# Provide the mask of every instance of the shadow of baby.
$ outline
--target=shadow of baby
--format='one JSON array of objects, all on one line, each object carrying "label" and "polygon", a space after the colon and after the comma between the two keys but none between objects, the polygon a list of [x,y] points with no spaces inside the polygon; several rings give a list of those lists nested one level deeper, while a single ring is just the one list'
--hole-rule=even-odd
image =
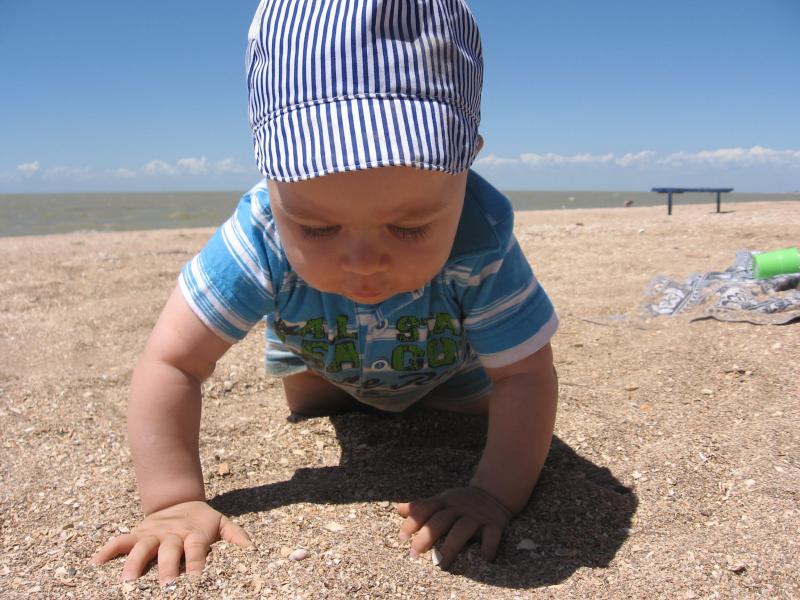
[{"label": "shadow of baby", "polygon": [[[485,445],[487,417],[416,410],[398,415],[351,413],[330,417],[342,449],[339,466],[298,469],[290,480],[227,492],[211,500],[211,505],[225,514],[234,515],[263,511],[298,502],[334,504],[371,501],[402,502],[426,497],[468,482]],[[580,456],[559,438],[554,437],[548,458],[536,488],[527,506],[507,527],[496,559],[491,564],[481,560],[476,545],[462,552],[450,567],[450,571],[491,585],[519,589],[532,588],[560,583],[581,567],[597,568],[607,566],[626,539],[638,502],[632,490],[622,485],[608,470]]]}]

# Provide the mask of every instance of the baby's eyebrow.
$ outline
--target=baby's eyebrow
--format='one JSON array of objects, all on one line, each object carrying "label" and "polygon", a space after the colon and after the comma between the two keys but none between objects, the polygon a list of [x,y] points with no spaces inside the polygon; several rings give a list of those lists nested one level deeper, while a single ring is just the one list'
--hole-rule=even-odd
[{"label": "baby's eyebrow", "polygon": [[296,218],[302,218],[310,219],[320,216],[318,212],[304,208],[302,204],[282,202],[283,211],[287,213],[290,216]]},{"label": "baby's eyebrow", "polygon": [[432,203],[427,206],[422,206],[410,209],[398,211],[397,217],[399,218],[412,220],[432,216],[437,214],[445,209],[446,204],[442,202]]}]

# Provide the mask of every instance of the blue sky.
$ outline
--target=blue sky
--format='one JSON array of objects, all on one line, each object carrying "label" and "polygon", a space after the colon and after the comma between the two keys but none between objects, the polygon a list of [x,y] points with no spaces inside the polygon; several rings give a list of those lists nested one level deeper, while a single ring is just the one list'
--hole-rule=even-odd
[{"label": "blue sky", "polygon": [[[482,133],[487,143],[475,167],[502,189],[595,189],[640,190],[669,185],[731,186],[740,191],[782,192],[800,190],[800,4],[797,0],[504,0],[472,0],[470,4],[482,31],[485,59]],[[113,2],[93,0],[19,2],[0,0],[0,192],[246,189],[257,180],[247,120],[244,57],[247,31],[257,0],[222,0]]]}]

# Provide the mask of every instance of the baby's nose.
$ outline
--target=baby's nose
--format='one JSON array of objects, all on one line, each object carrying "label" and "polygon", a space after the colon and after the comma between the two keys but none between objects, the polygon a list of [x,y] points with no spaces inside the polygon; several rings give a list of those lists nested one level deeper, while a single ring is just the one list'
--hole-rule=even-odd
[{"label": "baby's nose", "polygon": [[366,240],[359,240],[350,244],[341,261],[341,267],[344,271],[355,274],[365,276],[376,274],[388,270],[389,260],[388,254],[384,252],[380,245]]}]

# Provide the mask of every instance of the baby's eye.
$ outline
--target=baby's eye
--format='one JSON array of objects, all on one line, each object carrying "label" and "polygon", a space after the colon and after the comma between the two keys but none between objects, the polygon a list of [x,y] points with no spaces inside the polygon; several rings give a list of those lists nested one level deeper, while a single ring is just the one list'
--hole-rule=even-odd
[{"label": "baby's eye", "polygon": [[330,238],[337,234],[341,228],[340,226],[332,226],[316,228],[300,225],[300,228],[304,238],[312,240],[318,240]]},{"label": "baby's eye", "polygon": [[429,225],[425,225],[417,227],[413,227],[409,228],[390,225],[389,228],[393,235],[402,240],[407,241],[419,241],[425,238],[429,231],[430,227]]}]

